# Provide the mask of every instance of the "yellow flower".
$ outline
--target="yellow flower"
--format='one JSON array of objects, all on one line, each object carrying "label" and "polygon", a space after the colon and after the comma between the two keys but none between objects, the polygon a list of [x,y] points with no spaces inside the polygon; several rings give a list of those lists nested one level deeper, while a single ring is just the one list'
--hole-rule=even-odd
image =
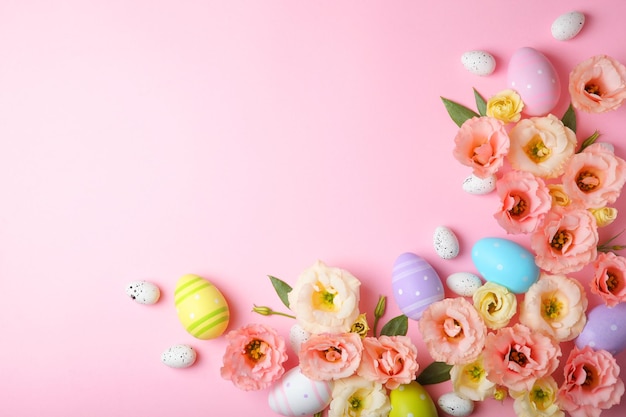
[{"label": "yellow flower", "polygon": [[521,112],[524,106],[524,105],[518,93],[510,89],[502,91],[490,98],[487,102],[486,115],[500,120],[505,123],[520,121],[521,116]]},{"label": "yellow flower", "polygon": [[531,390],[518,392],[511,392],[511,396],[515,399],[514,405],[514,409],[518,417],[563,417],[564,413],[555,402],[557,395],[558,387],[552,376],[539,379],[535,382]]},{"label": "yellow flower", "polygon": [[483,366],[482,354],[478,359],[469,363],[465,364],[454,365],[450,371],[451,380],[453,385],[454,392],[461,397],[476,401],[482,401],[489,396],[494,394],[495,384],[487,378],[487,373]]},{"label": "yellow flower", "polygon": [[517,309],[517,300],[515,294],[511,293],[507,288],[492,282],[485,282],[473,295],[473,301],[475,309],[477,310],[489,328],[494,329],[498,329],[506,326],[515,314]]},{"label": "yellow flower", "polygon": [[565,192],[562,184],[548,184],[549,193],[552,198],[552,206],[560,206],[564,207],[569,205],[571,201],[569,195]]},{"label": "yellow flower", "polygon": [[361,338],[362,338],[366,337],[369,331],[369,327],[367,322],[366,315],[367,314],[363,313],[358,316],[356,320],[352,325],[351,327],[350,332],[358,334]]},{"label": "yellow flower", "polygon": [[589,209],[595,218],[598,227],[603,227],[608,225],[612,223],[616,219],[617,215],[617,209],[610,207],[602,207],[604,208],[593,209]]}]

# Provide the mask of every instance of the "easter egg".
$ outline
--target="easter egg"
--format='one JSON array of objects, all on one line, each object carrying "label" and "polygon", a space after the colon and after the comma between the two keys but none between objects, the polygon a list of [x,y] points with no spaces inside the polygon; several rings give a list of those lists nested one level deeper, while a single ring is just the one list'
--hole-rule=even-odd
[{"label": "easter egg", "polygon": [[399,256],[394,263],[392,277],[392,288],[395,302],[400,310],[409,318],[415,320],[419,320],[424,310],[431,304],[444,298],[444,288],[439,276],[432,266],[426,260],[415,254],[407,252]]},{"label": "easter egg", "polygon": [[159,300],[160,296],[160,291],[158,287],[154,284],[150,282],[146,281],[133,281],[126,285],[126,293],[129,297],[135,301],[140,304],[155,304]]},{"label": "easter egg", "polygon": [[391,406],[389,417],[405,417],[409,416],[430,417],[437,417],[438,415],[436,407],[432,399],[424,387],[415,381],[413,381],[408,384],[402,385],[395,389],[390,391],[389,395]]},{"label": "easter egg", "polygon": [[626,349],[626,323],[624,319],[626,318],[626,303],[620,303],[613,307],[609,307],[604,304],[597,305],[588,312],[587,318],[587,322],[580,335],[576,338],[575,343],[577,347],[581,349],[585,346],[589,346],[596,350],[603,349],[615,355]]},{"label": "easter egg", "polygon": [[454,392],[449,392],[441,395],[437,401],[437,404],[441,410],[443,410],[447,414],[456,417],[466,417],[473,413],[474,407],[474,401],[461,397]]},{"label": "easter egg", "polygon": [[451,274],[447,277],[446,282],[447,287],[453,292],[458,295],[467,297],[471,296],[482,286],[482,282],[480,278],[476,275],[472,273],[468,272],[459,272]]},{"label": "easter egg", "polygon": [[462,64],[466,70],[473,74],[481,76],[486,76],[491,74],[495,71],[496,63],[495,58],[488,52],[480,50],[471,50],[462,54],[461,59]]},{"label": "easter egg", "polygon": [[458,238],[451,229],[445,226],[438,226],[435,230],[433,237],[433,245],[436,252],[441,259],[451,259],[458,256],[460,247],[459,246]]},{"label": "easter egg", "polygon": [[173,368],[186,368],[194,364],[196,360],[197,356],[196,351],[189,345],[184,344],[180,345],[176,345],[172,346],[163,352],[161,356],[161,361],[166,365]]},{"label": "easter egg", "polygon": [[268,400],[269,406],[274,412],[284,416],[305,416],[312,415],[325,409],[331,400],[332,384],[330,381],[319,381],[311,380],[302,373],[300,367],[296,366],[285,373],[281,379],[274,384],[270,390]]},{"label": "easter egg", "polygon": [[229,307],[223,295],[211,282],[196,275],[188,274],[183,276],[179,279],[175,288],[174,300],[179,319],[185,330],[193,336],[199,339],[206,340],[215,338],[221,335],[227,328],[229,321]]},{"label": "easter egg", "polygon": [[301,345],[309,339],[311,335],[311,333],[307,331],[298,324],[296,322],[290,329],[289,338],[290,346],[296,355],[300,352]]},{"label": "easter egg", "polygon": [[561,92],[561,88],[558,75],[552,63],[541,53],[534,48],[524,47],[517,50],[512,56],[509,62],[507,73],[507,83],[510,88],[518,92],[524,104],[523,112],[529,116],[543,116],[548,114],[555,107],[559,100]]},{"label": "easter egg", "polygon": [[540,271],[534,261],[534,255],[522,246],[508,239],[490,237],[478,240],[474,245],[472,249],[472,259],[475,266],[485,280],[504,286],[510,291],[514,293],[525,293],[533,283],[537,281]]},{"label": "easter egg", "polygon": [[563,41],[569,40],[575,37],[583,28],[585,21],[585,14],[576,11],[572,11],[561,15],[555,19],[551,26],[551,32],[553,37],[558,40]]},{"label": "easter egg", "polygon": [[462,189],[466,192],[470,194],[479,195],[487,194],[495,190],[496,186],[497,177],[495,175],[491,175],[485,178],[481,178],[476,176],[477,175],[472,174],[463,181],[462,185]]}]

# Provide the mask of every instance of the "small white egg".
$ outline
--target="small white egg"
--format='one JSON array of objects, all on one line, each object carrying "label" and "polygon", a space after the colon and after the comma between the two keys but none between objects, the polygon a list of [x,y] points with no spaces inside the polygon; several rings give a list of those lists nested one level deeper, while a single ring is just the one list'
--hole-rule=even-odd
[{"label": "small white egg", "polygon": [[495,70],[496,64],[495,58],[488,52],[480,50],[471,50],[473,51],[468,51],[462,54],[461,61],[466,70],[476,75],[485,76],[492,74]]},{"label": "small white egg", "polygon": [[604,142],[595,142],[603,146],[604,148],[612,153],[614,153],[614,146],[612,143]]},{"label": "small white egg", "polygon": [[296,355],[299,353],[301,345],[309,339],[311,335],[311,333],[305,330],[298,324],[294,324],[290,329],[289,340],[291,346]]},{"label": "small white egg", "polygon": [[456,417],[464,417],[468,416],[473,413],[474,407],[474,402],[471,400],[463,398],[459,396],[453,392],[449,392],[439,397],[437,403],[441,410],[450,415]]},{"label": "small white egg", "polygon": [[585,18],[584,14],[576,11],[572,11],[561,15],[554,20],[551,26],[551,31],[552,35],[556,40],[563,41],[569,40],[575,37],[582,29],[585,23]]},{"label": "small white egg", "polygon": [[458,295],[468,297],[472,296],[482,285],[481,279],[476,275],[472,273],[468,272],[458,272],[452,274],[447,277],[446,282],[447,287],[453,292]]},{"label": "small white egg", "polygon": [[161,356],[161,361],[166,365],[173,368],[186,368],[191,366],[195,363],[197,356],[195,349],[188,345],[183,344],[172,346],[163,352]]},{"label": "small white egg", "polygon": [[443,226],[438,226],[435,230],[433,238],[433,245],[436,252],[442,259],[451,259],[456,257],[459,253],[459,243],[457,238],[453,231],[447,227]]},{"label": "small white egg", "polygon": [[150,282],[146,281],[133,281],[126,286],[126,294],[137,302],[141,304],[155,304],[159,300],[160,296],[160,291],[158,287],[154,284]]},{"label": "small white egg", "polygon": [[492,175],[486,178],[481,178],[476,176],[472,174],[463,181],[462,185],[462,189],[466,192],[470,194],[478,195],[482,195],[487,194],[493,191],[496,187],[496,183],[497,179],[495,175]]}]

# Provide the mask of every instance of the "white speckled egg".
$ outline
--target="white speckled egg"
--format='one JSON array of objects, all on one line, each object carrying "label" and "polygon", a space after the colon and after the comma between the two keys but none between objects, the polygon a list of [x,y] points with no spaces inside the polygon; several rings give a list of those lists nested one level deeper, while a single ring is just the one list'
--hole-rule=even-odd
[{"label": "white speckled egg", "polygon": [[518,92],[524,104],[523,112],[529,116],[545,116],[555,107],[559,100],[561,92],[560,80],[554,67],[550,61],[542,53],[531,47],[523,47],[516,50],[510,59],[507,71],[507,83],[510,88]]},{"label": "white speckled egg", "polygon": [[435,270],[426,260],[415,254],[407,252],[398,257],[394,263],[392,275],[392,289],[395,302],[404,315],[413,320],[419,320],[424,310],[432,303],[442,300],[445,297],[443,285],[439,276]]},{"label": "white speckled egg", "polygon": [[482,282],[480,278],[476,275],[472,273],[468,272],[459,272],[451,274],[447,277],[446,282],[447,287],[453,292],[458,295],[467,297],[471,296],[482,286]]},{"label": "white speckled egg", "polygon": [[486,178],[481,178],[476,176],[472,174],[463,181],[462,185],[462,189],[466,192],[470,194],[479,195],[487,194],[495,190],[497,178],[494,174]]},{"label": "white speckled egg", "polygon": [[186,368],[192,366],[195,362],[197,357],[196,352],[191,346],[183,344],[179,345],[175,345],[169,348],[162,353],[161,358],[162,362],[166,365],[173,368]]},{"label": "white speckled egg", "polygon": [[471,50],[473,51],[468,51],[462,54],[461,61],[466,70],[476,75],[485,76],[492,74],[495,70],[496,64],[495,58],[488,52],[480,50]]},{"label": "white speckled egg", "polygon": [[557,40],[564,41],[574,38],[582,29],[585,23],[585,16],[583,13],[576,11],[571,11],[571,12],[563,14],[556,18],[552,24],[551,29],[552,36]]},{"label": "white speckled egg", "polygon": [[307,377],[301,372],[300,367],[296,366],[285,373],[281,379],[274,384],[270,390],[268,400],[269,406],[274,412],[284,416],[292,417],[312,415],[325,409],[331,400],[332,384],[330,381],[318,381],[312,380]]},{"label": "white speckled egg", "polygon": [[299,324],[295,324],[290,328],[289,341],[291,346],[296,355],[299,353],[301,345],[309,339],[311,335],[311,333],[302,328]]},{"label": "white speckled egg", "polygon": [[144,281],[133,281],[126,286],[126,294],[137,302],[141,304],[155,304],[159,300],[160,296],[160,291],[158,287],[154,284],[150,282]]},{"label": "white speckled egg", "polygon": [[459,253],[459,244],[458,239],[452,230],[444,226],[438,226],[435,230],[433,237],[433,245],[436,252],[442,259],[451,259],[456,257]]},{"label": "white speckled egg", "polygon": [[450,415],[456,417],[465,417],[473,413],[474,407],[474,402],[471,400],[463,398],[452,392],[441,395],[438,400],[437,403],[441,410]]}]

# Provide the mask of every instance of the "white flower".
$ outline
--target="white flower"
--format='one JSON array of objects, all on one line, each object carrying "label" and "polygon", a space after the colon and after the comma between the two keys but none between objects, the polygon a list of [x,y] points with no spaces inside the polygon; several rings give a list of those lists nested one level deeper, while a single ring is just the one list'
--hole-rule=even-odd
[{"label": "white flower", "polygon": [[483,366],[482,354],[474,361],[466,364],[454,365],[450,372],[451,379],[453,386],[454,392],[461,397],[476,401],[482,401],[494,394],[496,384],[487,379],[487,373]]},{"label": "white flower", "polygon": [[555,402],[558,389],[558,387],[553,377],[549,376],[537,380],[530,391],[511,391],[510,394],[515,400],[513,406],[518,417],[563,417],[564,413]]},{"label": "white flower", "polygon": [[366,379],[356,376],[335,381],[332,393],[332,399],[329,410],[328,417],[387,417],[391,409],[390,402],[385,389],[382,384],[365,380]]}]

